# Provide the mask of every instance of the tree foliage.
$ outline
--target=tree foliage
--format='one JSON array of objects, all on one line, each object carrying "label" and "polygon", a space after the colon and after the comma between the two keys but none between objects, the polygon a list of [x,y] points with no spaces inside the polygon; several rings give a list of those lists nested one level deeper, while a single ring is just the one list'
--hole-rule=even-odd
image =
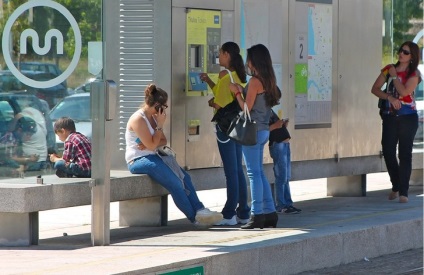
[{"label": "tree foliage", "polygon": [[[57,0],[58,3],[60,3],[68,9],[78,23],[80,30],[82,38],[82,56],[87,57],[88,49],[88,42],[93,41],[101,41],[101,0],[86,0],[82,1],[68,0]],[[68,57],[72,57],[74,50],[74,35],[72,29],[69,27],[66,32],[62,32],[67,34],[68,38],[65,43],[64,47]],[[60,23],[60,19],[55,17],[55,23]]]},{"label": "tree foliage", "polygon": [[385,48],[384,52],[387,54],[393,54],[392,50],[396,51],[404,41],[412,40],[416,33],[410,33],[410,31],[413,26],[412,21],[421,22],[421,30],[423,27],[423,0],[383,0],[383,18],[385,22],[385,35],[383,38],[383,47]]},{"label": "tree foliage", "polygon": [[[16,21],[13,26],[11,30],[11,35],[13,43],[12,44],[12,53],[16,58],[20,59],[20,45],[15,37],[19,37],[23,30],[27,29],[30,26],[27,19],[27,16],[20,16]],[[28,1],[25,0],[13,0],[3,4],[2,16],[0,19],[0,37],[3,37],[3,33],[7,20],[16,8]]]}]

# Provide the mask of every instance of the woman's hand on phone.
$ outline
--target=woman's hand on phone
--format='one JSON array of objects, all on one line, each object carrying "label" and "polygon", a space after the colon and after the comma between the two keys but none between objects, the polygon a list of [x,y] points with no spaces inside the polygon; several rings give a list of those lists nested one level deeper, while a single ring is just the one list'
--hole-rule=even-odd
[{"label": "woman's hand on phone", "polygon": [[158,113],[156,115],[157,127],[162,128],[166,119],[166,113],[165,109],[161,108],[159,108]]}]

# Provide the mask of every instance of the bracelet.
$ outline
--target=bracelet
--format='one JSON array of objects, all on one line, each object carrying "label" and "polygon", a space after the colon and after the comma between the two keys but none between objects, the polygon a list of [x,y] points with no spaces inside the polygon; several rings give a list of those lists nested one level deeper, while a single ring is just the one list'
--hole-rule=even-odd
[{"label": "bracelet", "polygon": [[155,130],[158,131],[163,131],[163,128],[161,127],[156,127]]},{"label": "bracelet", "polygon": [[237,96],[241,94],[241,92],[239,90],[235,95],[236,99],[237,97]]}]

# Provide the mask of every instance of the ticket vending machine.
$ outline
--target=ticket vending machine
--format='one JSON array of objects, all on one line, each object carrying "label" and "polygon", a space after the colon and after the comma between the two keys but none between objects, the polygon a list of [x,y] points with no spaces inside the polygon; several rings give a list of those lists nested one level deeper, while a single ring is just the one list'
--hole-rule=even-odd
[{"label": "ticket vending machine", "polygon": [[[207,73],[212,80],[216,82],[221,68],[219,64],[219,51],[221,44],[227,41],[234,41],[234,1],[214,1],[213,5],[207,1],[201,1],[191,2],[189,7],[182,1],[174,1],[172,11],[173,30],[172,69],[172,93],[171,97],[172,105],[171,138],[170,142],[177,154],[177,159],[187,169],[208,168],[221,166],[221,160],[218,150],[214,126],[211,120],[214,110],[208,106],[208,100],[214,96],[208,84],[200,80],[200,73]],[[184,54],[180,49],[185,49]]]},{"label": "ticket vending machine", "polygon": [[220,69],[219,62],[219,50],[221,42],[221,11],[216,11],[196,9],[186,9],[186,18],[187,62],[187,69],[186,73],[188,78],[186,84],[187,96],[196,96],[203,95],[199,93],[207,92],[208,88],[207,84],[201,81],[199,75],[205,72],[214,76],[219,73]]}]

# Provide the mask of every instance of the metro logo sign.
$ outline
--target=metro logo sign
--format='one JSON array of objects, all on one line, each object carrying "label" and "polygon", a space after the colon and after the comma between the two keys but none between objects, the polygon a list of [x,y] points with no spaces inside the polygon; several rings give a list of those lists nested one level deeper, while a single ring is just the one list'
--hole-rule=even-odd
[{"label": "metro logo sign", "polygon": [[[72,73],[75,69],[80,59],[82,45],[81,44],[81,34],[77,22],[70,12],[62,5],[50,0],[32,0],[22,5],[15,10],[8,19],[3,32],[2,41],[2,48],[5,61],[10,71],[23,83],[29,86],[37,88],[47,88],[55,86],[65,81]],[[13,25],[20,15],[34,7],[48,7],[56,10],[64,16],[69,22],[73,30],[75,38],[75,49],[73,57],[67,69],[62,74],[55,78],[47,81],[36,81],[29,78],[22,74],[16,67],[10,55],[11,51],[10,46],[10,35]],[[21,33],[19,42],[21,47],[20,54],[27,54],[26,44],[29,37],[32,37],[34,51],[39,55],[45,55],[50,51],[52,38],[55,37],[57,42],[57,54],[63,54],[63,35],[58,29],[52,29],[47,32],[44,39],[45,43],[44,47],[39,47],[39,35],[34,29],[26,29]]]}]

